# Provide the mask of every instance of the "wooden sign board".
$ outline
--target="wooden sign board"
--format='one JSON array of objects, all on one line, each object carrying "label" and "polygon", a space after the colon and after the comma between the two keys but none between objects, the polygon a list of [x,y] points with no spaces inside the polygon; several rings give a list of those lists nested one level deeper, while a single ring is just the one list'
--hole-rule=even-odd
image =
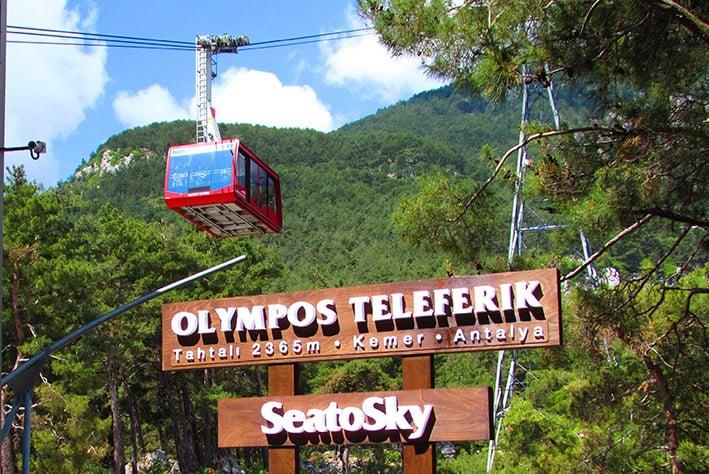
[{"label": "wooden sign board", "polygon": [[218,444],[219,448],[244,447],[268,447],[337,444],[364,444],[398,442],[426,442],[486,440],[492,437],[492,396],[490,387],[478,388],[462,388],[407,390],[402,391],[225,399],[218,401]]},{"label": "wooden sign board", "polygon": [[249,364],[299,362],[371,357],[557,346],[561,344],[559,277],[556,269],[540,270],[330,289],[164,304],[162,319],[162,362],[164,370],[219,367]]}]

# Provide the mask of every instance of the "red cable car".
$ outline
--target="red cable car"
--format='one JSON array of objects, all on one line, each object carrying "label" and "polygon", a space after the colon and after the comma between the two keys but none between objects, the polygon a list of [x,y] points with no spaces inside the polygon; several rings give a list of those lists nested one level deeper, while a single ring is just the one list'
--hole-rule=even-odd
[{"label": "red cable car", "polygon": [[279,176],[237,139],[175,146],[168,149],[164,197],[166,205],[200,228],[217,237],[260,235],[279,232],[282,227],[282,212]]}]

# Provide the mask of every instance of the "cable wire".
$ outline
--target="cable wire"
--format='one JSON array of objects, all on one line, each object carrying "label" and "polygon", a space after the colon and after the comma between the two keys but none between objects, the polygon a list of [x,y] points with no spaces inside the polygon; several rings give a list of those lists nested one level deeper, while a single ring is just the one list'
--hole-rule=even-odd
[{"label": "cable wire", "polygon": [[330,36],[342,34],[347,34],[356,33],[364,31],[369,31],[375,28],[367,27],[363,28],[348,30],[344,30],[333,32],[317,34],[281,39],[265,41],[252,43],[244,46],[258,46],[267,44],[284,42],[315,38],[322,37]]},{"label": "cable wire", "polygon": [[339,40],[367,36],[374,33],[362,33],[364,34],[351,35],[332,38],[326,38],[314,40],[296,42],[284,44],[273,44],[264,46],[260,46],[250,47],[250,45],[244,46],[239,48],[239,51],[247,51],[265,49],[270,49],[282,47],[300,45],[305,44],[322,42]]},{"label": "cable wire", "polygon": [[105,47],[114,48],[139,49],[154,50],[177,51],[195,51],[197,48],[169,47],[171,46],[151,46],[129,45],[117,44],[95,43],[57,42],[41,41],[7,40],[7,43],[18,44],[44,45],[65,46]]},{"label": "cable wire", "polygon": [[[116,35],[64,30],[39,28],[31,27],[8,25],[7,29],[15,29],[33,31],[38,31],[52,33],[58,33],[85,36],[90,36],[100,38],[105,38],[122,39],[140,41],[146,41],[162,43],[169,43],[177,45],[194,46],[194,42],[161,39],[120,35]],[[15,32],[8,31],[8,33],[13,33]]]},{"label": "cable wire", "polygon": [[[118,43],[155,46],[183,47],[190,50],[194,50],[195,46],[193,42],[140,37],[83,32],[77,31],[8,25],[8,33],[13,34],[70,39],[96,40],[98,38],[104,39],[108,43]],[[316,34],[256,42],[240,47],[246,49],[269,49],[276,46],[261,47],[265,45],[272,45],[278,43],[288,43],[280,46],[287,46],[314,43],[319,41],[300,41],[304,40],[311,40],[317,38],[323,38],[321,41],[352,38],[365,35],[352,35],[356,33],[375,30],[369,27],[345,30]],[[63,45],[66,43],[32,42],[27,41],[23,44],[59,44]],[[161,49],[157,47],[143,49]],[[25,30],[23,31],[10,31],[12,30]],[[101,44],[90,44],[98,46]],[[336,35],[336,38],[329,38]],[[11,41],[18,44],[18,41]]]},{"label": "cable wire", "polygon": [[[85,38],[57,34],[25,33],[7,32],[25,35],[77,40],[77,42],[47,41],[13,40],[8,40],[7,43],[20,44],[46,45],[69,46],[102,47],[155,50],[190,51],[195,51],[196,47],[190,43],[190,46],[154,43],[150,41],[116,40],[109,39]],[[238,51],[244,51],[276,48],[347,39],[372,35],[374,32],[328,37],[336,34],[340,35],[344,32],[333,32],[317,35],[309,35],[297,38],[319,38],[306,41],[292,41],[288,39],[273,40],[249,44],[239,47]],[[355,32],[372,30],[371,28],[364,28],[351,31]]]},{"label": "cable wire", "polygon": [[[187,46],[167,44],[158,42],[150,41],[124,40],[115,39],[109,40],[101,40],[93,38],[85,38],[61,34],[42,33],[22,32],[7,32],[27,36],[34,36],[50,38],[54,38],[69,39],[87,42],[90,41],[94,41],[89,45],[102,45],[102,43],[121,44],[129,44],[164,47],[179,48],[190,50],[195,50],[196,48],[194,44]],[[74,43],[77,44],[84,44],[82,43]]]}]

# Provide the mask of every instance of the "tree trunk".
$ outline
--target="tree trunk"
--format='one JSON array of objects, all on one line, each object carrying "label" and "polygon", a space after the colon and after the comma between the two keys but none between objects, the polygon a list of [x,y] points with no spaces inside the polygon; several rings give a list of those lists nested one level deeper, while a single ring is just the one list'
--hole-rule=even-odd
[{"label": "tree trunk", "polygon": [[131,449],[132,447],[131,456],[131,462],[132,474],[138,474],[137,458],[138,456],[137,449],[137,445],[135,433],[131,428]]},{"label": "tree trunk", "polygon": [[131,426],[131,438],[132,452],[131,463],[133,467],[133,472],[137,474],[137,458],[144,453],[144,440],[138,416],[135,398],[128,382],[124,381],[124,387],[128,404]]},{"label": "tree trunk", "polygon": [[[203,445],[204,447],[203,466],[213,466],[216,460],[214,437],[213,428],[216,425],[210,404],[203,404],[202,409],[202,416],[204,420],[204,425]],[[204,384],[206,388],[214,385],[213,376],[210,384],[210,369],[204,369]]]},{"label": "tree trunk", "polygon": [[264,386],[264,382],[262,376],[261,371],[259,366],[257,366],[253,368],[255,372],[256,377],[256,385],[257,391],[260,396],[264,396],[267,395],[267,391]]},{"label": "tree trunk", "polygon": [[665,376],[661,368],[650,356],[647,351],[634,345],[630,338],[620,328],[616,332],[617,337],[631,349],[641,361],[649,374],[653,379],[658,389],[657,394],[664,407],[666,421],[665,432],[667,440],[667,451],[671,462],[673,474],[679,474],[683,472],[683,465],[677,457],[677,450],[679,443],[679,436],[677,424],[677,419],[674,406],[674,398]]},{"label": "tree trunk", "polygon": [[[163,424],[161,423],[157,423],[157,427],[159,443],[160,449],[165,453],[169,452],[167,448],[166,435],[164,431]],[[144,445],[142,449],[144,450]]]},{"label": "tree trunk", "polygon": [[642,357],[643,363],[650,374],[654,379],[662,398],[667,424],[665,429],[668,443],[667,450],[671,461],[673,474],[678,474],[684,471],[682,464],[677,458],[676,452],[679,444],[677,422],[672,395],[663,372],[659,366],[651,359],[649,355],[645,354]]},{"label": "tree trunk", "polygon": [[17,270],[12,272],[12,295],[11,293],[12,308],[11,306],[15,328],[15,341],[18,348],[24,339],[24,331],[20,320],[19,309],[19,275]]},{"label": "tree trunk", "polygon": [[128,404],[131,429],[131,458],[132,474],[138,474],[137,459],[140,453],[138,449],[138,440],[137,442],[139,428],[139,424],[132,394],[128,384],[124,380],[124,387]]},{"label": "tree trunk", "polygon": [[145,442],[139,417],[137,411],[137,404],[134,396],[131,390],[131,398],[133,401],[131,408],[134,413],[134,418],[136,421],[136,428],[137,440],[140,454],[145,454]]},{"label": "tree trunk", "polygon": [[113,453],[113,465],[114,473],[119,474],[124,474],[125,470],[125,455],[123,442],[124,430],[121,420],[121,416],[119,402],[120,402],[118,393],[119,379],[118,369],[116,366],[114,356],[111,350],[109,350],[108,357],[108,374],[109,378],[108,383],[110,395],[112,419]]},{"label": "tree trunk", "polygon": [[171,424],[175,453],[181,472],[188,472],[187,468],[188,464],[183,447],[183,441],[182,432],[180,428],[179,409],[181,403],[177,402],[173,396],[173,389],[169,374],[161,370],[158,371],[160,381],[159,385],[160,397],[166,408]]},{"label": "tree trunk", "polygon": [[[10,427],[10,430],[0,445],[0,473],[5,474],[17,474],[17,465],[12,440],[14,436],[14,429]],[[5,390],[0,390],[0,426],[4,425],[5,419],[5,409],[4,411],[6,393]]]},{"label": "tree trunk", "polygon": [[349,474],[350,470],[349,459],[349,447],[345,445],[344,445],[340,447],[341,451],[340,452],[340,457],[341,461],[342,471],[343,474]]},{"label": "tree trunk", "polygon": [[198,459],[197,447],[196,443],[197,439],[196,432],[196,420],[193,408],[189,396],[186,384],[181,384],[181,389],[182,401],[181,405],[182,409],[183,431],[184,435],[183,440],[183,447],[189,464],[189,468],[188,472],[195,472],[199,469],[200,459]]}]

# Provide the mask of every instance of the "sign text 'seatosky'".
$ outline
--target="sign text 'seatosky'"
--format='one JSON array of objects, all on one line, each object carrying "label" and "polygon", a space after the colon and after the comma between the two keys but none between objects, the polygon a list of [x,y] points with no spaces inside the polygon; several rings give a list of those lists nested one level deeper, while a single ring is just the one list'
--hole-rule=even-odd
[{"label": "sign text 'seatosky'", "polygon": [[218,401],[218,444],[220,448],[338,444],[363,444],[387,442],[418,442],[461,441],[491,439],[492,435],[491,405],[492,400],[490,387],[478,388],[454,388],[377,392],[224,399]]},{"label": "sign text 'seatosky'", "polygon": [[558,271],[554,269],[541,270],[340,288],[167,304],[163,305],[162,328],[163,369],[172,370],[260,363],[278,363],[421,353],[490,350],[561,345],[561,334]]}]

